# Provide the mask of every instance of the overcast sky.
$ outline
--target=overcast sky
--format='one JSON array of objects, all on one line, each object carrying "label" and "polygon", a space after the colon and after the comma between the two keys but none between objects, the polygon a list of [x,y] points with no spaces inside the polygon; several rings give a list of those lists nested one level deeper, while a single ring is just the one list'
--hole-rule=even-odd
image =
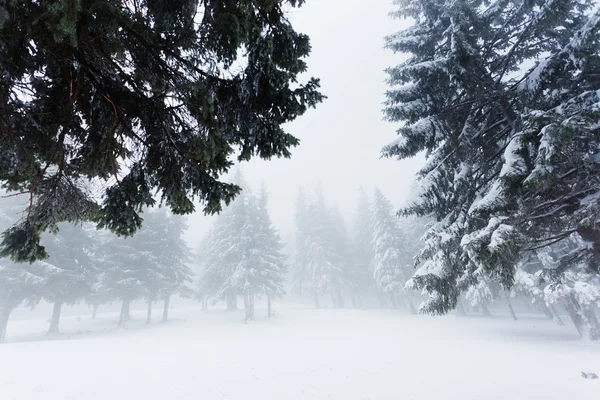
[{"label": "overcast sky", "polygon": [[[356,206],[356,194],[361,185],[370,193],[378,186],[397,208],[402,204],[422,160],[400,161],[380,158],[381,147],[395,139],[398,125],[382,122],[382,106],[386,89],[384,69],[402,61],[403,57],[383,48],[384,37],[407,26],[407,22],[391,19],[388,15],[394,8],[390,0],[371,0],[367,2],[356,0],[309,0],[301,8],[292,10],[289,16],[296,30],[308,34],[311,40],[312,52],[308,60],[309,75],[321,78],[322,91],[329,99],[287,126],[287,130],[302,141],[292,152],[292,159],[256,160],[242,163],[242,170],[248,182],[257,189],[262,181],[267,185],[270,195],[271,216],[285,240],[292,239],[294,230],[293,219],[295,199],[299,185],[312,186],[320,180],[330,204],[338,204],[346,218],[350,219]],[[190,228],[187,238],[191,246],[196,248],[201,237],[210,227],[212,220],[197,213],[187,218]]]}]

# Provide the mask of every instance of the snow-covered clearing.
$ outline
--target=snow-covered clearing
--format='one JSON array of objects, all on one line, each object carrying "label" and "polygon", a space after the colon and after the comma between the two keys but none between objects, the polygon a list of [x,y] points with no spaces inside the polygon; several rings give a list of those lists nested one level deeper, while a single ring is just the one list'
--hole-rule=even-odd
[{"label": "snow-covered clearing", "polygon": [[[219,399],[268,400],[319,399],[425,400],[560,399],[579,400],[600,398],[600,380],[582,380],[581,371],[600,373],[600,345],[579,340],[573,328],[554,326],[552,322],[533,317],[515,322],[506,318],[476,318],[410,316],[391,311],[363,310],[314,310],[297,306],[278,305],[276,316],[270,320],[262,319],[247,325],[241,323],[243,312],[229,313],[220,310],[174,309],[171,322],[145,325],[143,311],[134,312],[128,329],[116,330],[116,314],[99,314],[99,319],[64,317],[61,326],[62,334],[57,337],[39,340],[48,323],[44,320],[10,321],[8,343],[0,346],[0,400],[127,400],[132,399],[155,400]],[[256,315],[264,315],[265,311],[259,308]]]}]

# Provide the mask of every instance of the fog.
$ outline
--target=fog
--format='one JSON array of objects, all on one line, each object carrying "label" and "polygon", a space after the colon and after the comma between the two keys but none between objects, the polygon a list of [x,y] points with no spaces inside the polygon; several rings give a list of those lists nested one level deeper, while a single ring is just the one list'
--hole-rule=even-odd
[{"label": "fog", "polygon": [[[367,4],[356,0],[345,1],[341,11],[337,0],[319,0],[309,2],[289,13],[290,19],[298,31],[308,34],[311,39],[312,53],[308,60],[309,75],[321,78],[322,91],[328,98],[324,103],[287,126],[287,130],[302,141],[292,152],[292,159],[275,159],[268,161],[256,159],[241,164],[245,177],[252,187],[258,188],[263,181],[267,186],[270,194],[270,210],[274,223],[280,230],[283,237],[292,240],[294,205],[298,186],[313,186],[320,181],[329,202],[338,205],[348,220],[355,211],[357,191],[361,185],[369,194],[378,186],[398,209],[405,199],[415,174],[423,163],[423,159],[404,160],[380,159],[380,152],[382,147],[396,138],[397,125],[383,121],[382,109],[385,96],[387,75],[385,69],[402,61],[403,57],[383,48],[384,37],[408,25],[406,21],[394,20],[387,14],[393,10],[393,5],[388,0],[373,0]],[[187,236],[190,246],[195,246],[210,226],[212,219],[197,213],[189,218],[190,227]]]},{"label": "fog", "polygon": [[[77,225],[60,222],[58,233],[44,232],[41,243],[50,251],[49,259],[20,264],[0,258],[0,400],[219,400],[404,400],[538,400],[558,399],[597,400],[600,392],[600,347],[588,338],[600,337],[600,280],[598,274],[578,271],[555,281],[548,280],[549,265],[558,265],[555,255],[566,249],[556,247],[544,252],[530,252],[511,267],[516,271],[513,287],[503,286],[498,277],[473,264],[450,278],[444,269],[451,263],[468,264],[464,242],[441,229],[428,237],[443,249],[424,259],[418,258],[434,219],[397,215],[417,185],[416,175],[425,162],[424,154],[408,160],[381,158],[381,149],[395,138],[401,123],[384,122],[382,111],[388,88],[386,68],[400,64],[407,57],[384,48],[384,37],[409,26],[412,22],[391,18],[392,0],[309,0],[300,8],[287,11],[295,30],[309,35],[312,46],[306,77],[319,77],[326,100],[284,128],[300,140],[290,159],[254,160],[237,164],[222,179],[248,187],[220,215],[208,216],[199,211],[185,217],[175,216],[164,207],[143,210],[144,225],[133,237],[121,238],[88,222]],[[28,205],[28,197],[0,196],[0,231],[8,228]],[[439,300],[436,285],[450,291],[448,313],[426,307],[431,299]],[[535,62],[528,59],[514,76],[525,73]],[[428,274],[430,284],[414,285],[420,274]],[[453,238],[458,255],[442,245]],[[478,246],[484,252],[493,247],[491,241]]]}]

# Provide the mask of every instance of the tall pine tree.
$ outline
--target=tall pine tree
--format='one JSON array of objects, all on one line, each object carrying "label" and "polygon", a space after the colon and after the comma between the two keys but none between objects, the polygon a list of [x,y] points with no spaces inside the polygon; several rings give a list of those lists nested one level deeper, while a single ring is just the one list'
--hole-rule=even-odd
[{"label": "tall pine tree", "polygon": [[[591,1],[553,1],[537,0],[522,3],[469,0],[418,2],[400,2],[396,16],[414,18],[413,26],[387,38],[387,46],[394,51],[411,55],[406,62],[389,70],[390,89],[385,114],[390,121],[402,121],[398,140],[384,148],[384,155],[405,158],[425,151],[429,160],[420,173],[421,195],[405,211],[410,214],[430,217],[437,222],[430,230],[418,260],[423,264],[411,282],[412,286],[429,294],[429,298],[422,306],[423,312],[444,313],[455,307],[460,293],[489,278],[508,288],[514,283],[515,272],[523,251],[549,245],[574,233],[595,244],[599,185],[597,180],[600,164],[593,161],[598,153],[597,128],[598,111],[591,106],[596,100],[600,82],[594,72],[598,63],[598,10],[590,14]],[[581,248],[575,253],[588,257],[588,268],[594,269],[589,257],[598,256],[593,247],[587,250]],[[536,64],[532,68],[524,69],[528,62]]]}]

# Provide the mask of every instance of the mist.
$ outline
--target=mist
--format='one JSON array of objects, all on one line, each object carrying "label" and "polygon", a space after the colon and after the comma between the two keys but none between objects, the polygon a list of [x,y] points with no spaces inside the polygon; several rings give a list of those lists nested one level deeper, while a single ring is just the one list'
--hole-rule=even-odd
[{"label": "mist", "polygon": [[[237,161],[220,179],[243,189],[219,214],[207,215],[196,198],[192,214],[176,215],[172,203],[141,207],[142,227],[129,237],[98,228],[98,217],[63,219],[40,234],[47,258],[5,251],[0,261],[0,400],[208,399],[271,400],[524,399],[598,399],[600,366],[600,275],[598,271],[600,252],[600,182],[598,172],[598,81],[594,74],[582,83],[576,79],[600,66],[587,62],[598,59],[600,11],[586,10],[554,28],[525,28],[544,7],[525,4],[521,14],[511,9],[489,21],[495,9],[484,1],[471,11],[494,30],[501,22],[515,31],[490,37],[486,29],[444,16],[472,3],[374,0],[309,0],[299,8],[285,7],[285,17],[296,31],[309,35],[312,49],[300,81],[318,76],[325,101],[282,127],[301,142],[291,150],[291,157]],[[447,36],[464,29],[470,35],[478,32],[458,61],[476,63],[485,58],[469,48],[487,40],[490,72],[467,81],[479,69],[435,66],[454,58],[437,55]],[[6,183],[0,196],[0,231],[28,224],[36,188],[16,194]],[[435,40],[420,37],[444,24],[421,16],[443,3],[442,22],[453,21]],[[394,18],[392,13],[414,4],[421,18]],[[591,20],[571,34],[581,42],[560,36],[582,19]],[[589,54],[569,53],[578,43],[587,43]],[[106,182],[121,184],[116,169]],[[108,184],[93,183],[99,197]],[[557,71],[571,71],[567,78],[552,76]],[[554,43],[546,48],[532,38]],[[214,59],[217,71],[227,61]],[[591,106],[575,110],[585,99]],[[585,146],[570,143],[585,137]],[[32,238],[17,236],[18,245]],[[556,86],[576,82],[560,91]],[[0,33],[4,16],[0,5]]]}]

